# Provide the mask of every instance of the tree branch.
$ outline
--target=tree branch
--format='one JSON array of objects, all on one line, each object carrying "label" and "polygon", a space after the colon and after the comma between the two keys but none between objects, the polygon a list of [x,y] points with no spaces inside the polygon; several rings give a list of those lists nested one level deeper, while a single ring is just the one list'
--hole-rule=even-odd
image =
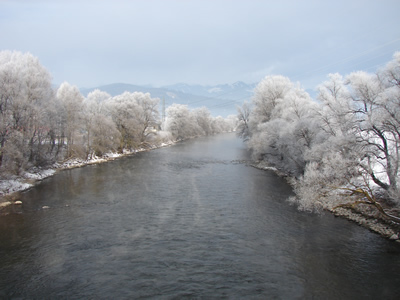
[{"label": "tree branch", "polygon": [[367,191],[361,188],[352,189],[350,188],[341,188],[341,189],[350,191],[352,193],[348,196],[356,195],[362,198],[366,198],[368,200],[357,200],[351,203],[337,205],[332,209],[334,210],[340,207],[354,208],[356,205],[361,204],[365,204],[370,205],[374,207],[386,218],[390,220],[399,224],[400,224],[400,218],[396,216],[390,214],[385,211],[379,202],[378,203],[373,195],[372,195]]}]

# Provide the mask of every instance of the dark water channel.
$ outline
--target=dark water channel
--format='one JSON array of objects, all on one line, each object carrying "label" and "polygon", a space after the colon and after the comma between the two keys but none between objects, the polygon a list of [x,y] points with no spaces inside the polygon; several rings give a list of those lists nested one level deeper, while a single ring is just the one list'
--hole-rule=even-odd
[{"label": "dark water channel", "polygon": [[0,217],[0,299],[131,299],[150,298],[173,299],[189,298],[202,299],[218,298],[251,299],[400,299],[400,246],[349,222],[329,215],[316,215],[299,212],[284,200],[292,193],[289,186],[274,174],[250,167],[240,161],[249,158],[241,142],[232,133],[206,138],[202,138],[103,164],[60,172],[22,195],[23,205],[20,212]]}]

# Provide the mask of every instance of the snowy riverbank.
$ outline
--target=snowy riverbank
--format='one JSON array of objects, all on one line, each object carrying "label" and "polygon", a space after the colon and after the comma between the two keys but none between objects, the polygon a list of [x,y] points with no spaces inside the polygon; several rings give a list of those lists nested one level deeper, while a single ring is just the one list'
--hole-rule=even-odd
[{"label": "snowy riverbank", "polygon": [[18,200],[18,193],[29,189],[42,180],[55,174],[56,172],[64,170],[82,167],[89,165],[102,163],[114,160],[118,158],[135,154],[141,152],[160,148],[172,145],[175,142],[171,142],[167,143],[163,143],[158,146],[153,146],[149,148],[141,148],[134,150],[124,150],[123,153],[108,153],[100,157],[94,157],[91,159],[86,160],[74,158],[61,162],[56,163],[46,168],[39,168],[35,167],[23,173],[19,176],[15,176],[12,178],[4,180],[0,180],[0,210],[12,204],[21,204]]},{"label": "snowy riverbank", "polygon": [[[344,208],[337,208],[334,210],[327,210],[331,213],[337,217],[341,217],[356,223],[386,238],[400,243],[400,225],[392,221],[384,219],[379,213],[369,211],[368,208],[364,208],[360,207],[356,209]],[[269,170],[275,172],[279,176],[284,177],[288,177],[286,175],[275,168],[270,166],[264,161],[259,162],[250,164],[253,167],[263,170]]]}]

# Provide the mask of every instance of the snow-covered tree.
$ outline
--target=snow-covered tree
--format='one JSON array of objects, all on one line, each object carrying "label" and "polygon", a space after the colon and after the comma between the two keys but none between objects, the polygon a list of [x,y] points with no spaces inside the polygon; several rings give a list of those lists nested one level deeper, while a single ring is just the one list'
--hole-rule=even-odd
[{"label": "snow-covered tree", "polygon": [[90,148],[89,157],[93,154],[100,156],[109,152],[116,152],[120,144],[121,135],[111,117],[107,115],[103,114],[97,114],[93,120],[90,140],[91,140]]},{"label": "snow-covered tree", "polygon": [[42,163],[47,157],[44,155],[47,151],[47,145],[45,142],[49,132],[49,112],[52,105],[53,94],[51,86],[51,77],[48,71],[42,66],[37,58],[28,53],[24,54],[20,52],[2,51],[0,54],[0,167],[4,162],[4,154],[7,154],[6,161],[12,165],[17,160],[12,157],[13,153],[8,147],[15,149],[15,145],[18,144],[18,157],[26,163]]},{"label": "snow-covered tree", "polygon": [[236,131],[238,126],[238,116],[233,114],[232,115],[228,115],[225,119],[226,124],[227,128],[227,131],[230,132]]},{"label": "snow-covered tree", "polygon": [[344,79],[338,74],[330,75],[330,80],[321,86],[319,96],[321,107],[318,113],[318,117],[321,121],[322,139],[310,151],[311,161],[307,166],[303,176],[294,184],[297,197],[297,202],[302,208],[310,210],[318,208],[334,208],[338,206],[354,206],[360,204],[367,204],[374,207],[385,216],[392,220],[399,221],[384,210],[377,199],[384,197],[399,205],[399,155],[400,137],[399,132],[400,100],[400,54],[396,53],[393,60],[387,64],[384,68],[375,74],[370,74],[363,72],[354,72]]},{"label": "snow-covered tree", "polygon": [[58,123],[57,134],[59,138],[58,145],[66,145],[66,153],[67,157],[77,156],[78,158],[86,154],[83,148],[82,136],[80,129],[84,126],[82,125],[83,119],[83,102],[84,98],[77,87],[72,85],[67,82],[63,82],[59,87],[56,94],[57,106],[58,116],[59,114]]},{"label": "snow-covered tree", "polygon": [[396,85],[392,86],[385,86],[380,76],[375,75],[362,72],[357,72],[349,75],[347,80],[351,89],[352,100],[357,104],[357,108],[354,112],[357,118],[358,123],[357,132],[357,142],[364,146],[365,152],[365,158],[362,162],[363,167],[371,177],[374,182],[389,193],[391,197],[400,203],[399,184],[399,173],[400,155],[399,151],[400,143],[399,129],[400,101],[400,91],[396,90]]},{"label": "snow-covered tree", "polygon": [[132,93],[126,92],[114,97],[109,101],[107,103],[108,108],[115,123],[121,135],[121,149],[126,148],[134,148],[140,145],[146,144],[147,138],[154,133],[152,129],[158,126],[158,99],[153,98],[147,93],[136,92]]},{"label": "snow-covered tree", "polygon": [[280,101],[286,97],[287,93],[293,89],[293,84],[288,78],[283,76],[278,75],[276,76],[267,76],[259,83],[255,89],[252,101],[253,106],[252,113],[249,124],[252,132],[257,130],[258,125],[270,121],[274,116],[274,111],[277,105]]},{"label": "snow-covered tree", "polygon": [[[269,76],[260,82],[256,89],[252,104],[253,108],[248,118],[248,132],[245,136],[249,136],[248,145],[252,150],[255,158],[258,159],[266,160],[272,165],[287,173],[297,176],[303,173],[306,163],[306,157],[314,142],[318,135],[318,128],[316,119],[313,117],[316,105],[305,91],[291,83],[289,79],[281,76]],[[245,114],[242,110],[242,124]]]},{"label": "snow-covered tree", "polygon": [[116,151],[120,142],[120,134],[116,127],[116,126],[106,108],[106,104],[112,97],[107,93],[96,89],[89,94],[83,103],[83,120],[85,132],[85,138],[86,154],[89,159],[94,155],[100,156],[109,151]]},{"label": "snow-covered tree", "polygon": [[225,119],[220,116],[216,117],[212,117],[208,109],[204,107],[195,109],[191,111],[189,109],[186,105],[177,104],[173,104],[167,108],[167,118],[165,124],[165,130],[170,132],[174,140],[182,140],[194,137],[232,131],[235,129],[237,120],[235,116],[230,116],[229,118]]},{"label": "snow-covered tree", "polygon": [[213,133],[212,122],[212,117],[209,110],[205,107],[201,107],[193,110],[192,113],[194,117],[194,118],[201,129],[201,135],[209,135]]},{"label": "snow-covered tree", "polygon": [[300,208],[308,210],[317,210],[323,208],[332,208],[339,204],[350,200],[343,196],[340,187],[352,186],[356,185],[359,181],[361,174],[360,163],[364,155],[363,148],[357,141],[357,132],[358,122],[355,114],[356,106],[353,100],[342,76],[338,74],[330,74],[329,79],[317,88],[319,92],[318,97],[320,104],[318,108],[314,110],[315,117],[320,130],[317,134],[317,138],[307,155],[308,163],[305,168],[304,175],[297,180],[293,182],[297,197],[294,201],[298,203]]},{"label": "snow-covered tree", "polygon": [[237,126],[236,130],[237,136],[241,138],[245,141],[247,141],[250,137],[250,130],[249,125],[251,109],[251,105],[249,102],[245,101],[241,107],[237,106]]},{"label": "snow-covered tree", "polygon": [[167,117],[165,123],[165,130],[171,132],[174,139],[179,140],[183,140],[189,138],[194,137],[198,131],[197,123],[190,111],[187,105],[177,104],[174,103],[166,109],[166,113]]},{"label": "snow-covered tree", "polygon": [[158,108],[159,98],[151,98],[150,93],[135,93],[135,100],[138,105],[138,111],[135,117],[138,119],[140,128],[140,144],[146,144],[149,136],[154,135],[156,129],[159,125],[159,113]]}]

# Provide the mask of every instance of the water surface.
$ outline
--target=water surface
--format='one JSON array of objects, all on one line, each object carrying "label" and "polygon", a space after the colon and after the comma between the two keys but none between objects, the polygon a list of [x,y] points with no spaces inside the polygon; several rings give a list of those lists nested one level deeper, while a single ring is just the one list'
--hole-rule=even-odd
[{"label": "water surface", "polygon": [[266,172],[247,166],[244,162],[249,155],[241,141],[231,133],[188,141],[170,147],[142,153],[108,163],[60,172],[22,195],[23,205],[20,212],[0,217],[0,298],[31,299],[130,299],[151,298],[174,299],[187,298],[208,299],[212,298],[293,299],[396,299],[400,292],[400,249],[398,244],[386,240],[363,228],[329,214],[317,215],[299,212],[285,200],[293,193],[286,182],[271,172]]}]

